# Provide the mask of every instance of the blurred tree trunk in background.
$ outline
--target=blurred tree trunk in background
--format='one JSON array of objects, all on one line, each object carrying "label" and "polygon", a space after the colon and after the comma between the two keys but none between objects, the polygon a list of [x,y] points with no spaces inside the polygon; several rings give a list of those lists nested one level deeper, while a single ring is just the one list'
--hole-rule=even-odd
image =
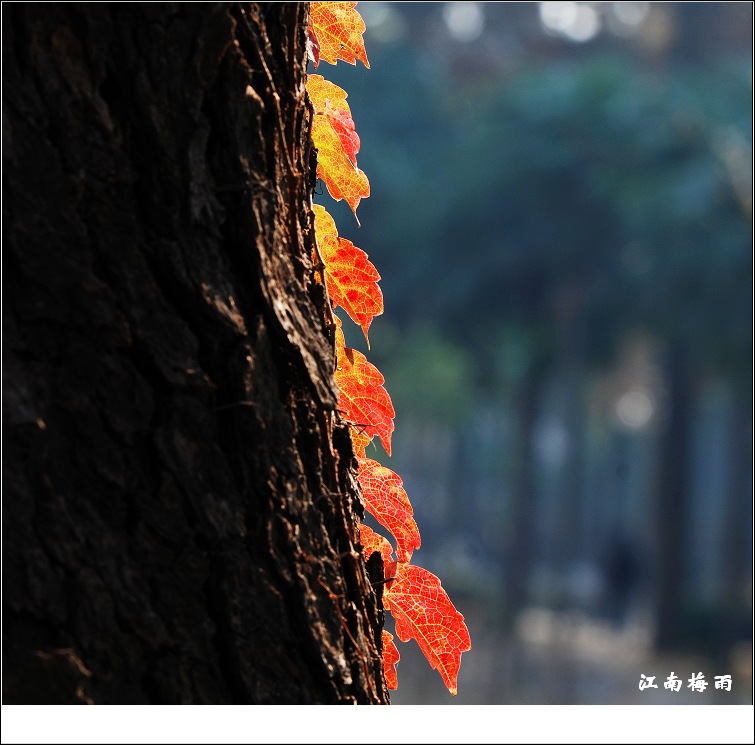
[{"label": "blurred tree trunk in background", "polygon": [[658,609],[658,627],[656,645],[659,650],[669,650],[679,645],[681,612],[685,578],[685,556],[689,498],[689,460],[693,401],[689,365],[684,347],[678,344],[668,349],[665,367],[665,378],[667,390],[667,409],[665,427],[661,436],[658,484],[656,543],[656,566]]},{"label": "blurred tree trunk in background", "polygon": [[315,180],[304,91],[307,3],[117,4],[3,4],[4,312],[3,703],[386,703],[379,644],[382,613],[355,545],[357,497],[350,437],[334,420],[333,352],[322,288],[313,282],[310,200]]},{"label": "blurred tree trunk in background", "polygon": [[728,465],[727,503],[725,509],[725,523],[724,534],[727,538],[724,548],[723,579],[724,600],[731,607],[745,611],[748,605],[747,594],[748,583],[751,591],[752,539],[747,537],[748,525],[751,532],[753,514],[752,509],[752,420],[748,414],[752,409],[751,402],[746,402],[743,395],[735,395],[730,415],[730,445]]},{"label": "blurred tree trunk in background", "polygon": [[504,579],[504,609],[503,626],[507,632],[513,631],[517,614],[527,605],[529,580],[536,550],[536,497],[535,478],[537,469],[535,457],[534,444],[539,401],[546,378],[546,364],[536,359],[520,383],[518,396],[515,402],[515,453],[513,460],[515,470],[512,478],[511,507],[507,522],[513,527],[506,544],[508,548],[504,551],[502,572]]},{"label": "blurred tree trunk in background", "polygon": [[586,346],[584,318],[583,314],[586,290],[579,282],[566,283],[557,293],[555,304],[559,326],[557,354],[557,370],[561,403],[559,407],[566,436],[564,457],[559,480],[559,492],[556,504],[556,530],[554,552],[556,565],[564,572],[573,567],[575,562],[583,558],[580,543],[580,520],[583,514],[586,422],[586,394],[584,382],[586,378],[585,351]]}]

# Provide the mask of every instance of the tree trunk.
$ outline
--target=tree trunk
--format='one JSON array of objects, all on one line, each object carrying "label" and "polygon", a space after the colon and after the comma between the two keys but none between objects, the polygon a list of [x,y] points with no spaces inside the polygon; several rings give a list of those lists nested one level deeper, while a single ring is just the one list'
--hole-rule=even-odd
[{"label": "tree trunk", "polygon": [[316,169],[309,136],[311,110],[304,97],[308,3],[3,4],[3,219],[4,325],[3,703],[388,703],[380,655],[382,609],[357,548],[356,513],[361,510],[349,432],[337,422],[333,339],[323,288],[313,280],[311,199]]},{"label": "tree trunk", "polygon": [[536,557],[536,486],[535,479],[537,467],[534,450],[535,429],[538,416],[539,401],[545,380],[547,363],[539,356],[530,363],[527,373],[520,382],[515,407],[515,432],[514,455],[515,471],[512,477],[511,502],[509,517],[511,532],[506,541],[503,558],[502,574],[504,578],[503,589],[505,607],[502,620],[505,631],[509,634],[513,632],[518,614],[526,607],[529,601],[529,583],[531,570]]},{"label": "tree trunk", "polygon": [[752,586],[752,564],[751,560],[753,504],[750,497],[752,493],[752,456],[753,448],[751,407],[742,395],[734,394],[729,415],[730,438],[728,447],[727,501],[724,510],[724,534],[726,541],[723,551],[723,567],[722,586],[724,603],[731,608],[742,608],[747,606],[747,588]]},{"label": "tree trunk", "polygon": [[686,536],[689,507],[689,454],[691,435],[692,384],[686,351],[682,346],[676,345],[669,350],[666,365],[666,379],[669,392],[667,420],[661,441],[657,499],[656,550],[657,631],[656,646],[659,651],[672,651],[680,647],[683,595],[686,580],[685,561]]}]

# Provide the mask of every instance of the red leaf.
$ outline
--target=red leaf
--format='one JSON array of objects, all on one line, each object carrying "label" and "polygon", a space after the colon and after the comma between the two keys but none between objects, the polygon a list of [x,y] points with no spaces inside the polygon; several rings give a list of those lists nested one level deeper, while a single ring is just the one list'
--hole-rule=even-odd
[{"label": "red leaf", "polygon": [[328,118],[341,143],[344,152],[355,169],[357,165],[356,156],[360,148],[360,139],[356,132],[353,119],[343,110],[334,108],[329,101],[326,106],[325,114]]},{"label": "red leaf", "polygon": [[[384,378],[377,368],[369,362],[361,352],[345,347],[337,348],[337,358],[335,380],[340,392],[338,406],[345,418],[352,426],[352,435],[358,455],[363,456],[366,445],[375,435],[379,437],[387,454],[390,455],[391,437],[394,427],[395,412],[389,395],[383,386]],[[356,431],[358,439],[354,436]]]},{"label": "red leaf", "polygon": [[326,282],[329,294],[335,305],[342,306],[353,321],[361,327],[369,347],[368,331],[374,317],[383,313],[383,295],[377,284],[380,276],[365,252],[357,248],[351,241],[339,237],[336,242],[328,243],[321,255],[326,264]]},{"label": "red leaf", "polygon": [[433,669],[437,669],[452,695],[457,694],[457,678],[462,653],[471,648],[471,640],[462,615],[456,610],[437,577],[425,569],[410,564],[393,562],[385,567],[386,577],[394,577],[393,581],[386,585],[383,601],[394,617],[398,638],[404,642],[414,637]]},{"label": "red leaf", "polygon": [[355,452],[358,457],[364,456],[367,446],[372,442],[372,436],[366,434],[363,428],[359,427],[351,427],[350,432]]},{"label": "red leaf", "polygon": [[307,51],[309,58],[313,61],[315,69],[319,65],[320,53],[320,48],[316,33],[310,22],[308,30]]},{"label": "red leaf", "polygon": [[420,534],[413,516],[413,510],[403,486],[401,478],[395,473],[376,461],[366,458],[359,458],[358,479],[362,489],[365,508],[385,527],[389,530],[396,540],[398,561],[408,562],[414,549],[420,548]]},{"label": "red leaf", "polygon": [[386,684],[389,689],[395,690],[398,686],[397,675],[395,666],[400,661],[400,654],[393,640],[393,635],[382,629],[383,656],[383,660]]},{"label": "red leaf", "polygon": [[[350,433],[356,455],[361,457],[365,455],[366,446],[371,442],[373,436],[365,433],[364,427],[355,422],[350,421]],[[342,327],[342,321],[338,315],[333,314],[333,318],[335,323],[335,341],[337,360],[345,353],[345,339]],[[339,402],[343,399],[339,394]]]},{"label": "red leaf", "polygon": [[316,239],[321,257],[325,266],[325,281],[329,296],[334,305],[343,307],[354,322],[361,326],[369,347],[368,332],[372,319],[383,312],[383,295],[377,284],[380,276],[374,266],[368,259],[367,254],[347,240],[339,237],[333,219],[325,209],[319,205],[314,205]]},{"label": "red leaf", "polygon": [[320,58],[332,64],[336,64],[338,58],[355,65],[357,59],[361,61],[369,68],[367,57],[362,36],[366,27],[359,13],[354,9],[358,2],[310,2],[310,25],[320,45]]},{"label": "red leaf", "polygon": [[339,316],[334,313],[332,315],[335,325],[335,344],[337,357],[342,354],[345,348],[345,337],[342,328],[342,322]]},{"label": "red leaf", "polygon": [[363,549],[365,560],[367,560],[371,554],[376,551],[380,553],[384,562],[391,562],[393,550],[389,541],[384,537],[374,531],[365,524],[359,523],[360,539]]}]

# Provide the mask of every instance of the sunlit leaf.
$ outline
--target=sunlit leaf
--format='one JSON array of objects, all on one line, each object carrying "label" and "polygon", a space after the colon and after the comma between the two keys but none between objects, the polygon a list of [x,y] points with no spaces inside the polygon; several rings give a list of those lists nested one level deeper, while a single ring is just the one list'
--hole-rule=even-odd
[{"label": "sunlit leaf", "polygon": [[320,47],[315,30],[310,22],[308,30],[307,47],[307,51],[308,57],[313,61],[315,69],[319,65],[320,53]]},{"label": "sunlit leaf", "polygon": [[372,459],[359,458],[358,480],[362,488],[363,497],[365,508],[395,537],[397,558],[401,562],[408,562],[413,551],[421,546],[419,530],[413,516],[413,510],[400,477],[395,473]]},{"label": "sunlit leaf", "polygon": [[334,108],[328,101],[325,111],[325,115],[338,136],[343,150],[352,166],[356,169],[357,165],[356,156],[360,148],[360,139],[356,132],[353,119],[341,109]]},{"label": "sunlit leaf", "polygon": [[349,241],[339,237],[333,219],[325,209],[319,205],[314,205],[316,238],[320,255],[325,265],[325,279],[329,296],[334,305],[343,307],[353,321],[361,327],[369,346],[368,331],[373,318],[383,312],[383,295],[377,284],[380,276],[365,252],[355,246]]},{"label": "sunlit leaf", "polygon": [[394,577],[393,581],[386,584],[383,599],[385,607],[390,610],[395,620],[397,636],[402,642],[414,638],[433,668],[438,670],[445,684],[453,696],[457,694],[457,678],[462,653],[471,649],[471,640],[462,615],[456,609],[436,576],[423,568],[409,564],[392,562],[385,567],[386,578]]},{"label": "sunlit leaf", "polygon": [[369,68],[363,39],[365,24],[359,13],[354,9],[358,2],[310,2],[310,27],[313,31],[319,46],[319,55],[315,62],[316,67],[320,58],[335,65],[339,59],[355,65],[358,59]]},{"label": "sunlit leaf", "polygon": [[328,105],[350,117],[351,113],[349,106],[347,102],[348,95],[345,90],[325,78],[321,75],[312,73],[307,75],[306,86],[307,93],[314,109],[317,114],[324,115]]},{"label": "sunlit leaf", "polygon": [[345,348],[345,338],[342,327],[342,322],[339,316],[335,314],[332,315],[336,327],[335,334],[335,344],[337,357],[340,356]]},{"label": "sunlit leaf", "polygon": [[356,156],[359,150],[360,144],[346,99],[347,95],[342,89],[319,75],[312,74],[307,77],[306,89],[315,111],[311,132],[312,140],[318,151],[317,164],[317,176],[323,180],[331,196],[337,201],[344,199],[355,213],[360,200],[370,195],[369,181],[366,176],[356,165]]},{"label": "sunlit leaf", "polygon": [[328,118],[315,116],[312,125],[312,139],[318,151],[317,177],[323,180],[332,198],[336,201],[345,200],[355,215],[360,201],[370,195],[370,185],[367,177],[362,170],[353,166],[344,150],[339,136]]},{"label": "sunlit leaf", "polygon": [[[389,395],[383,386],[384,378],[377,368],[369,362],[361,352],[343,346],[337,353],[335,377],[339,392],[338,407],[355,432],[368,438],[368,443],[376,434],[380,439],[386,452],[390,455],[391,437],[394,427],[395,412]],[[354,442],[358,454],[363,455],[366,444],[360,448]]]},{"label": "sunlit leaf", "polygon": [[389,689],[395,690],[398,686],[396,666],[400,659],[400,654],[393,640],[393,635],[382,629],[383,657],[383,662],[386,681],[386,684]]},{"label": "sunlit leaf", "polygon": [[388,562],[392,560],[393,549],[388,539],[372,530],[367,524],[359,523],[360,539],[363,549],[365,560],[373,553],[377,551],[381,554],[384,562]]}]

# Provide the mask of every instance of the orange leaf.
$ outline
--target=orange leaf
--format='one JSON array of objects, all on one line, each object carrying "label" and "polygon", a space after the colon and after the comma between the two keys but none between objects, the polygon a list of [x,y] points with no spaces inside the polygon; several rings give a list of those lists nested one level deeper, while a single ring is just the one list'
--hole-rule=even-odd
[{"label": "orange leaf", "polygon": [[334,108],[328,101],[325,113],[331,125],[338,136],[343,150],[352,166],[356,169],[357,165],[356,156],[360,148],[360,139],[356,132],[353,119],[341,109]]},{"label": "orange leaf", "polygon": [[363,429],[357,427],[357,428],[352,427],[350,430],[351,437],[357,457],[364,457],[366,453],[366,448],[372,440],[372,436],[366,434]]},{"label": "orange leaf", "polygon": [[350,109],[346,100],[348,96],[345,90],[318,74],[308,74],[306,82],[306,90],[316,114],[321,115],[325,115],[328,104],[335,110],[341,111],[346,115],[350,117],[351,114]]},{"label": "orange leaf", "polygon": [[370,555],[376,551],[380,553],[384,562],[391,562],[393,550],[390,543],[386,538],[372,530],[367,524],[359,523],[360,539],[363,548],[365,560],[369,558]]},{"label": "orange leaf", "polygon": [[[375,435],[379,437],[388,455],[390,455],[390,441],[394,426],[395,412],[389,395],[383,386],[384,378],[377,368],[369,362],[361,352],[345,347],[337,348],[337,357],[335,379],[340,392],[338,403],[338,407],[360,435],[366,436],[366,440],[360,436],[359,444],[355,439],[355,446],[358,455],[364,455],[364,447]],[[354,429],[351,435],[354,439]]]},{"label": "orange leaf", "polygon": [[336,201],[345,200],[355,215],[360,201],[370,195],[369,180],[362,170],[354,167],[344,149],[339,136],[330,120],[326,117],[317,115],[313,118],[311,133],[313,142],[318,151],[317,164],[317,177],[323,180],[332,198]]},{"label": "orange leaf", "polygon": [[359,458],[358,480],[361,485],[365,507],[381,524],[389,530],[396,540],[397,557],[400,562],[408,562],[414,549],[420,548],[420,534],[413,516],[413,510],[403,486],[401,478],[395,473],[376,461],[366,458]]},{"label": "orange leaf", "polygon": [[414,637],[433,669],[438,669],[444,683],[453,696],[457,694],[457,678],[462,653],[471,648],[471,640],[462,615],[456,610],[437,577],[425,569],[410,564],[393,562],[385,567],[386,577],[396,577],[384,590],[384,604],[394,616],[398,638],[405,642]]},{"label": "orange leaf", "polygon": [[316,67],[320,58],[334,65],[339,59],[355,65],[357,59],[361,61],[369,68],[367,57],[362,36],[366,28],[363,20],[355,8],[358,2],[310,2],[310,26],[313,31],[319,46],[319,55],[315,62]]},{"label": "orange leaf", "polygon": [[[349,430],[357,457],[364,457],[366,446],[373,440],[373,435],[366,433],[363,427],[354,422]],[[336,326],[335,333],[335,343],[337,360],[346,353],[345,339],[342,327],[342,322],[339,316],[334,313],[333,318]],[[339,395],[339,401],[341,400]]]},{"label": "orange leaf", "polygon": [[315,111],[311,133],[313,142],[318,151],[317,177],[323,179],[332,197],[336,200],[345,199],[354,213],[361,198],[369,196],[370,192],[369,182],[366,176],[356,165],[356,156],[360,147],[360,143],[346,98],[346,92],[338,86],[324,79],[321,75],[312,74],[307,77],[306,89]]},{"label": "orange leaf", "polygon": [[[371,441],[373,436],[366,434],[363,428],[355,423],[350,428],[350,434],[354,446],[355,452],[358,457],[364,457],[366,447]],[[342,321],[338,315],[333,314],[336,328],[335,333],[335,342],[337,359],[345,353],[345,339],[342,327]]]},{"label": "orange leaf", "polygon": [[382,629],[383,656],[383,660],[386,684],[389,689],[395,690],[398,686],[397,675],[395,666],[400,661],[400,654],[393,640],[393,635]]},{"label": "orange leaf", "polygon": [[342,322],[339,316],[334,313],[332,316],[334,320],[336,328],[335,335],[335,339],[336,353],[337,357],[341,355],[345,348],[345,337],[342,328]]},{"label": "orange leaf", "polygon": [[347,240],[339,237],[333,219],[325,209],[319,205],[314,205],[316,238],[321,258],[325,264],[325,280],[329,296],[334,305],[343,307],[354,322],[361,326],[369,347],[368,330],[373,318],[383,312],[383,295],[376,282],[381,278],[374,266],[367,258],[367,254]]}]

